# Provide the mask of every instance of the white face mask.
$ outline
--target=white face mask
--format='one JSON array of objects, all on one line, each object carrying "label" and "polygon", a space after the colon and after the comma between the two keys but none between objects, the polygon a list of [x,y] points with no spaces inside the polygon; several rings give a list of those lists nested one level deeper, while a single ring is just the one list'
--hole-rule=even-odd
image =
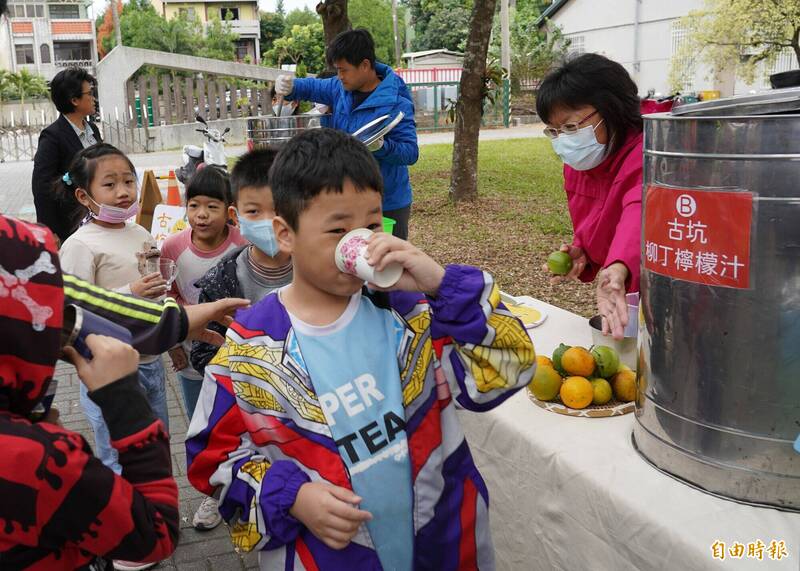
[{"label": "white face mask", "polygon": [[[284,104],[281,110],[281,117],[286,117],[291,116],[294,110],[293,106],[289,104]],[[279,105],[275,104],[274,103],[273,108],[274,113],[277,117]]]},{"label": "white face mask", "polygon": [[551,140],[554,151],[558,154],[564,163],[576,170],[581,171],[590,170],[603,162],[606,152],[606,145],[598,142],[594,130],[602,123],[602,119],[595,127],[590,125],[570,134],[562,133],[556,138]]}]

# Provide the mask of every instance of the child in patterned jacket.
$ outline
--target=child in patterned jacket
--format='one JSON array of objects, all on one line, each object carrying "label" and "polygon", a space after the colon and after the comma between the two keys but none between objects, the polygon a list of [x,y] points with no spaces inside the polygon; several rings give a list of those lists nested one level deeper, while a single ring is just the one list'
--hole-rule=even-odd
[{"label": "child in patterned jacket", "polygon": [[[488,520],[488,491],[473,461],[455,412],[458,407],[480,412],[494,408],[530,381],[535,370],[535,350],[523,325],[500,302],[499,290],[490,275],[476,268],[452,265],[444,268],[410,243],[381,232],[381,177],[376,163],[364,145],[344,133],[318,128],[295,137],[280,152],[269,175],[278,216],[272,222],[280,249],[293,257],[293,282],[237,316],[223,347],[206,368],[204,383],[187,439],[189,481],[202,493],[218,495],[221,515],[231,524],[234,543],[243,550],[260,549],[260,569],[407,570],[494,569],[494,560]],[[374,231],[368,242],[368,262],[379,270],[394,262],[404,267],[399,282],[383,291],[337,269],[333,254],[344,233],[363,227]]]}]

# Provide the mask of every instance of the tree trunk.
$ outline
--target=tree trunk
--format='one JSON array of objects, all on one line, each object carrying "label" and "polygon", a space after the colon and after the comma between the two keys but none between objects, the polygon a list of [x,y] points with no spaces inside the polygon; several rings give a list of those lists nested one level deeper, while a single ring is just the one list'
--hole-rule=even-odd
[{"label": "tree trunk", "polygon": [[392,0],[392,9],[393,31],[394,40],[395,60],[395,66],[399,68],[402,64],[402,54],[400,44],[400,40],[398,20],[397,0]]},{"label": "tree trunk", "polygon": [[791,43],[797,60],[798,65],[800,68],[800,28],[796,28],[793,35]]},{"label": "tree trunk", "polygon": [[469,34],[466,47],[460,85],[460,95],[456,105],[454,142],[450,189],[451,199],[457,201],[474,199],[477,195],[478,142],[482,111],[487,52],[491,34],[496,0],[474,1],[471,17]]},{"label": "tree trunk", "polygon": [[316,7],[316,11],[320,16],[322,20],[325,38],[325,43],[326,47],[330,45],[334,38],[341,32],[351,29],[351,24],[348,18],[347,9],[347,0],[321,0]]}]

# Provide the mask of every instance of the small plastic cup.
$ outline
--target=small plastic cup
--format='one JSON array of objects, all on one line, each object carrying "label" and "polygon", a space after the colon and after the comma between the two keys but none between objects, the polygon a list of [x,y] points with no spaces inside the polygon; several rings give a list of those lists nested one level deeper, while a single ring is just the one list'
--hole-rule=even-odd
[{"label": "small plastic cup", "polygon": [[403,271],[402,264],[391,264],[382,271],[376,271],[374,267],[367,262],[366,255],[367,243],[373,232],[365,228],[358,228],[347,233],[339,242],[335,251],[335,262],[337,267],[341,272],[357,276],[364,281],[385,288],[392,286],[400,279]]},{"label": "small plastic cup", "polygon": [[639,299],[639,292],[626,294],[626,301],[628,308],[628,323],[624,331],[624,336],[636,338],[638,335]]},{"label": "small plastic cup", "polygon": [[396,224],[396,220],[386,217],[382,217],[383,229],[384,233],[393,234],[393,230]]}]

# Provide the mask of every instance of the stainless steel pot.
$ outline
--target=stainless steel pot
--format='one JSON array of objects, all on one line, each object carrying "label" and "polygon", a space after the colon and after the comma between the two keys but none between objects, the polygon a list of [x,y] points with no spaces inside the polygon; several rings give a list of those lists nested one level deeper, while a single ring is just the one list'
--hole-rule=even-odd
[{"label": "stainless steel pot", "polygon": [[800,88],[682,106],[669,113],[645,117],[644,184],[699,190],[738,189],[754,193],[750,242],[750,286],[742,289],[694,283],[642,269],[641,299],[643,316],[639,338],[639,384],[633,440],[638,451],[657,468],[707,492],[742,502],[800,512],[800,456],[791,446],[800,431]]}]

